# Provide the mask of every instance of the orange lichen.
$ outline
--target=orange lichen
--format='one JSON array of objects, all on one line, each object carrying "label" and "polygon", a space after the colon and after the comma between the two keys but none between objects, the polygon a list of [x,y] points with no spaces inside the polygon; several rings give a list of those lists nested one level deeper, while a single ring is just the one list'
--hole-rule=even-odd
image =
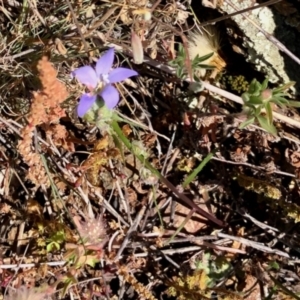
[{"label": "orange lichen", "polygon": [[[28,125],[21,131],[23,139],[18,142],[18,149],[23,158],[24,161],[29,167],[27,178],[38,186],[42,184],[48,185],[49,181],[39,154],[38,149],[34,149],[33,144],[37,144],[37,140],[33,143],[32,139],[37,125],[43,125],[49,128],[56,128],[56,132],[58,127],[49,127],[50,124],[56,124],[59,122],[60,118],[65,116],[65,111],[60,105],[68,96],[67,90],[64,84],[57,79],[57,72],[49,61],[47,57],[43,57],[39,62],[37,67],[39,74],[38,76],[41,82],[42,88],[38,91],[33,93],[33,96],[30,113],[28,117]],[[62,139],[61,132],[62,134],[61,127],[60,129],[61,133],[58,135],[58,139]],[[56,137],[54,132],[53,138],[55,141]]]}]

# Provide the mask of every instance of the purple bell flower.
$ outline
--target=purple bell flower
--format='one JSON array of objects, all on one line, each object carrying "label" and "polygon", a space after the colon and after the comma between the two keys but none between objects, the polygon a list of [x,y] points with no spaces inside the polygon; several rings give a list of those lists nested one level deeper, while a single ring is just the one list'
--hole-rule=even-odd
[{"label": "purple bell flower", "polygon": [[73,77],[76,77],[79,82],[87,86],[90,91],[89,93],[84,93],[81,97],[77,108],[77,112],[79,117],[83,117],[96,101],[98,95],[102,97],[106,105],[109,109],[113,109],[117,105],[119,101],[119,91],[111,84],[120,82],[132,76],[139,75],[136,71],[126,68],[120,68],[112,69],[114,58],[114,48],[110,48],[102,57],[98,59],[95,69],[90,66],[84,66],[79,68],[75,70],[71,73]]}]

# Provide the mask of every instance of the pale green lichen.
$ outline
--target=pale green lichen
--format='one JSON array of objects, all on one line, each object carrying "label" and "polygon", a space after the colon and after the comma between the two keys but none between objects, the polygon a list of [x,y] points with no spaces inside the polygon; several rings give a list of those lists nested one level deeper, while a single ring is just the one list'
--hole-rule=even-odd
[{"label": "pale green lichen", "polygon": [[[247,60],[255,65],[255,68],[259,71],[265,72],[272,83],[282,80],[287,83],[290,79],[286,72],[285,67],[284,60],[277,46],[265,37],[264,35],[253,23],[257,24],[270,35],[274,34],[276,26],[273,13],[269,7],[258,8],[247,13],[247,18],[242,14],[232,17],[244,35],[244,41],[243,46],[247,48],[248,50]],[[224,1],[220,8],[221,11],[230,14],[243,9],[251,7],[253,4],[253,0],[246,0],[242,1],[235,1],[235,8]]]}]

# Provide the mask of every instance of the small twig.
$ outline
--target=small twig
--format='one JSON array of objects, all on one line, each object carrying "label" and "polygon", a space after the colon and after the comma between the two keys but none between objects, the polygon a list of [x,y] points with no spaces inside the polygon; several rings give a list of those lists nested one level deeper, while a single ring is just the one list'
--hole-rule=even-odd
[{"label": "small twig", "polygon": [[[69,8],[72,15],[73,20],[77,28],[79,34],[84,46],[85,52],[89,55],[89,54],[89,48],[84,36],[81,30],[80,25],[78,21],[75,13],[71,4],[69,0],[66,0],[67,3]],[[93,62],[91,57],[89,56],[89,58],[91,64]]]},{"label": "small twig", "polygon": [[40,263],[36,263],[18,264],[6,264],[0,265],[0,269],[12,269],[27,268],[38,267],[39,265],[56,266],[61,266],[66,264],[66,262],[64,261],[59,261],[55,262]]},{"label": "small twig", "polygon": [[225,234],[220,232],[216,232],[216,234],[218,237],[231,239],[231,240],[240,242],[241,243],[245,245],[253,248],[263,252],[272,253],[288,258],[290,257],[287,253],[276,249],[271,249],[271,248],[264,245],[264,244],[252,241],[249,240],[241,237],[238,237]]},{"label": "small twig", "polygon": [[[167,165],[167,161],[172,151],[173,147],[173,142],[174,142],[177,130],[175,129],[172,135],[171,140],[169,144],[169,146],[166,154],[166,158],[163,165],[162,170],[161,172],[163,176],[167,176],[166,175],[168,172],[170,164],[170,162],[173,163],[173,162],[172,158],[175,156],[173,155],[171,159]],[[175,151],[176,152],[177,148]]]},{"label": "small twig", "polygon": [[[228,160],[221,158],[215,157],[215,156],[210,159],[214,160],[219,161],[221,162],[230,164],[235,165],[240,165],[249,167],[253,169],[262,171],[266,171],[266,169],[265,167],[257,166],[254,165],[246,162],[236,162]],[[293,178],[297,177],[295,175],[290,173],[284,172],[277,170],[273,170],[272,173],[289,177]]]},{"label": "small twig", "polygon": [[246,254],[246,251],[244,250],[233,248],[217,245],[216,244],[203,241],[203,246],[207,246],[205,247],[210,248],[219,251],[224,251],[228,253],[239,254]]},{"label": "small twig", "polygon": [[167,137],[167,136],[160,133],[154,130],[152,132],[147,126],[132,119],[127,116],[123,115],[122,113],[118,112],[118,115],[124,119],[124,120],[128,120],[130,122],[143,129],[146,129],[158,136],[161,137],[167,141],[170,142],[170,138]]},{"label": "small twig", "polygon": [[274,231],[274,235],[276,231],[277,232],[278,232],[280,231],[276,228],[268,225],[257,220],[253,217],[250,215],[246,213],[241,213],[240,211],[240,214],[244,217],[248,219],[252,222],[257,226],[263,229],[264,230],[265,230],[269,233],[270,231]]},{"label": "small twig", "polygon": [[249,7],[245,9],[240,10],[230,14],[220,17],[198,24],[199,27],[203,27],[207,25],[214,24],[221,21],[228,19],[232,17],[249,11],[253,11],[254,10],[262,7],[266,7],[277,3],[283,1],[281,0],[270,0],[268,1],[260,4],[254,5],[256,6]]},{"label": "small twig", "polygon": [[17,238],[16,253],[18,255],[20,255],[21,247],[21,241],[23,240],[23,236],[25,227],[25,222],[22,222],[19,226],[18,234]]},{"label": "small twig", "polygon": [[17,54],[6,56],[0,58],[0,62],[2,63],[6,60],[13,60],[17,58],[21,57],[36,51],[36,49],[29,49],[24,51],[23,51]]},{"label": "small twig", "polygon": [[26,194],[29,195],[29,192],[24,183],[21,179],[19,175],[15,169],[13,168],[11,168],[11,169],[14,174],[23,188]]},{"label": "small twig", "polygon": [[160,4],[161,0],[157,0],[153,5],[154,6],[152,6],[150,11],[153,12],[159,4]]},{"label": "small twig", "polygon": [[117,254],[114,260],[116,262],[119,260],[125,248],[128,243],[132,233],[136,230],[140,223],[142,218],[144,215],[146,210],[146,206],[143,206],[139,212],[138,213],[132,225],[129,229]]},{"label": "small twig", "polygon": [[36,2],[34,1],[35,2],[34,4],[32,0],[27,0],[29,4],[29,7],[38,18],[44,26],[48,29],[48,27],[44,19],[40,14],[37,8]]},{"label": "small twig", "polygon": [[[186,247],[175,249],[160,250],[163,254],[172,255],[180,253],[185,253],[193,251],[197,251],[203,248],[199,246],[189,246],[191,247]],[[132,255],[135,257],[145,257],[149,256],[150,253],[148,252],[145,252],[141,253],[136,253]]]},{"label": "small twig", "polygon": [[114,171],[114,167],[112,162],[110,158],[109,161],[109,163],[112,175],[114,179],[117,179],[113,182],[115,182],[119,195],[119,198],[121,202],[123,205],[125,211],[127,215],[128,221],[129,219],[130,224],[132,224],[132,220],[131,218],[129,205],[127,199],[128,198],[125,198],[122,190],[118,179]]},{"label": "small twig", "polygon": [[169,244],[174,238],[184,227],[187,223],[189,221],[190,221],[194,211],[192,210],[190,210],[188,214],[178,227],[171,237],[166,241],[162,244],[165,246]]},{"label": "small twig", "polygon": [[109,253],[112,252],[113,242],[115,238],[116,238],[120,231],[118,229],[112,236],[109,241],[108,246],[108,251]]},{"label": "small twig", "polygon": [[104,207],[105,208],[115,217],[121,222],[128,227],[130,227],[130,226],[110,204],[98,191],[95,191],[95,195],[101,200]]},{"label": "small twig", "polygon": [[[13,282],[16,277],[17,277],[19,269],[20,269],[20,265],[22,265],[22,262],[27,258],[25,257],[29,248],[29,244],[27,244],[23,254],[20,261],[20,264],[17,264],[15,268],[14,269],[14,275],[9,279],[9,283],[6,285],[4,295],[8,294],[7,293],[7,290],[10,284],[10,282]],[[1,264],[0,266],[1,268]]]},{"label": "small twig", "polygon": [[174,151],[172,156],[169,161],[167,166],[165,175],[167,175],[170,170],[171,170],[173,165],[175,161],[178,157],[180,154],[180,149],[178,148],[176,148],[175,151]]},{"label": "small twig", "polygon": [[[174,255],[180,253],[180,254],[193,251],[197,251],[201,250],[205,247],[211,248],[232,253],[238,253],[245,254],[245,252],[241,250],[237,249],[232,249],[234,248],[220,246],[208,243],[205,244],[207,245],[199,246],[193,246],[180,248],[174,249],[156,250],[164,254],[165,255]],[[135,257],[145,257],[149,256],[150,253],[149,252],[146,252],[142,253],[136,253],[132,255]],[[156,249],[152,250],[155,251],[155,250]]]}]

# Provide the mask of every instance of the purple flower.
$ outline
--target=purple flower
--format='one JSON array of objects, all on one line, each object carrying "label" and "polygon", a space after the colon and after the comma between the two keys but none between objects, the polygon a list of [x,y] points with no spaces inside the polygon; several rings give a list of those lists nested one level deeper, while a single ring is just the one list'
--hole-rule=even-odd
[{"label": "purple flower", "polygon": [[109,109],[113,109],[117,105],[119,101],[119,95],[118,90],[111,84],[122,81],[132,76],[139,75],[136,71],[126,68],[120,68],[112,69],[113,62],[114,58],[114,48],[111,48],[97,61],[95,69],[90,66],[84,66],[73,71],[72,76],[76,77],[78,81],[85,85],[90,89],[90,93],[86,93],[81,96],[77,109],[78,116],[80,117],[84,116],[86,112],[90,109],[97,99],[97,95],[101,96],[104,100],[105,104]]}]

